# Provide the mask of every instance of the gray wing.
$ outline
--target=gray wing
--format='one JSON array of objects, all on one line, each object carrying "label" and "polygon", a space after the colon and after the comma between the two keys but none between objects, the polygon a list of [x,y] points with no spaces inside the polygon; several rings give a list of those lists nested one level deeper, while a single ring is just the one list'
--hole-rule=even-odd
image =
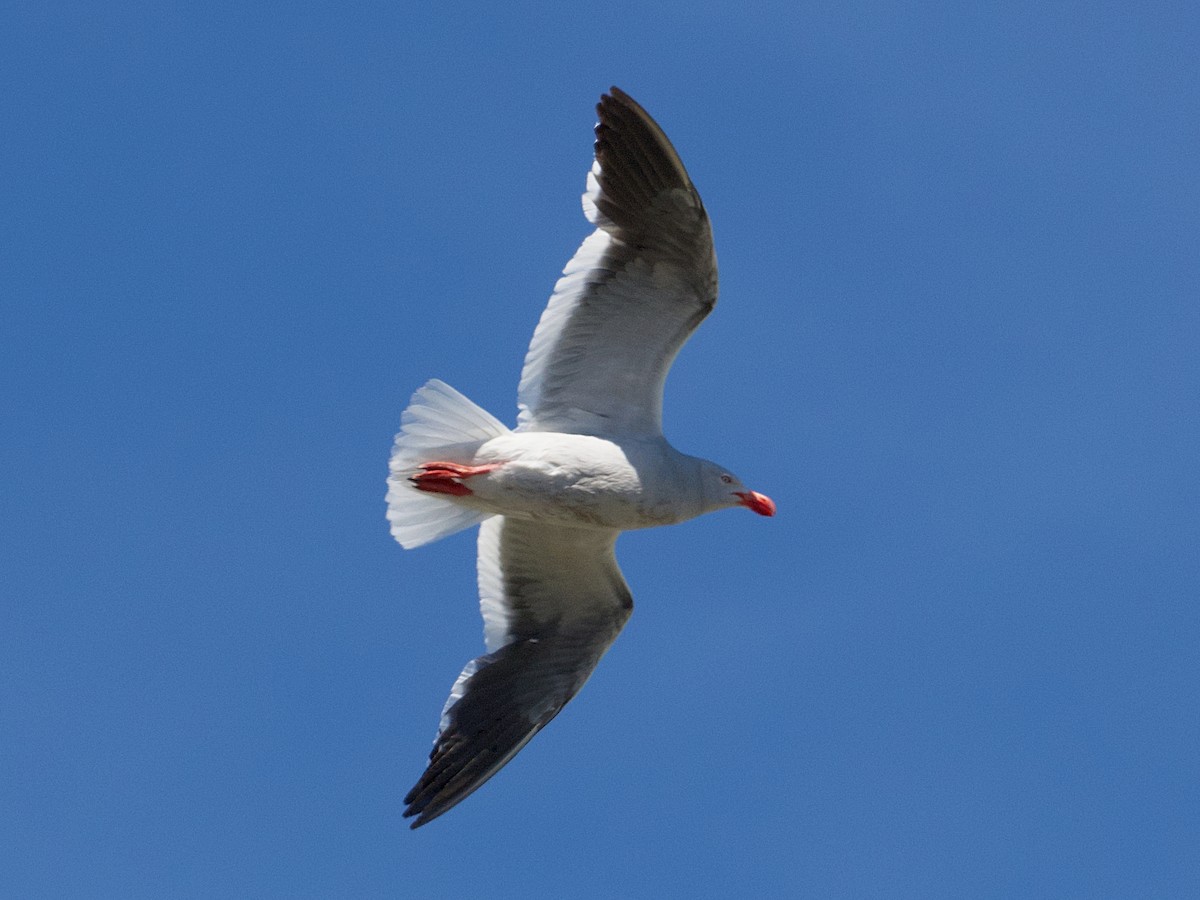
[{"label": "gray wing", "polygon": [[594,161],[583,202],[585,215],[598,229],[586,239],[567,265],[536,330],[525,360],[519,391],[519,430],[552,431],[595,434],[636,433],[661,434],[662,388],[671,363],[684,342],[716,304],[717,269],[709,218],[684,166],[663,131],[635,101],[615,87],[599,102]]},{"label": "gray wing", "polygon": [[630,615],[633,601],[613,555],[617,531],[569,528],[495,516],[481,524],[478,545],[478,577],[488,654],[469,662],[454,685],[443,712],[440,729],[425,773],[405,798],[405,817],[415,816],[414,829],[450,810],[505,765],[581,688]]}]

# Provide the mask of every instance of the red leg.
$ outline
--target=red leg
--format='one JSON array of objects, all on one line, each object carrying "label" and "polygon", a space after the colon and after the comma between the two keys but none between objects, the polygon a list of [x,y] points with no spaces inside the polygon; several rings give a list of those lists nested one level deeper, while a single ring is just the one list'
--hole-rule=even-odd
[{"label": "red leg", "polygon": [[497,469],[500,464],[488,464],[477,466],[468,466],[447,462],[430,462],[421,465],[421,472],[410,477],[410,482],[420,490],[457,496],[471,495],[472,491],[461,480]]}]

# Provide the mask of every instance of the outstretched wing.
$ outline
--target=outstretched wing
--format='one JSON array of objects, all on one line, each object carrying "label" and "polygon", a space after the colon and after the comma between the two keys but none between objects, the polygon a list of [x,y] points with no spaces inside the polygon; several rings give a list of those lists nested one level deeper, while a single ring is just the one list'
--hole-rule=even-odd
[{"label": "outstretched wing", "polygon": [[709,218],[684,166],[663,131],[635,101],[615,87],[599,102],[594,162],[583,199],[584,213],[596,227],[567,265],[542,316],[527,354],[519,388],[519,429],[597,434],[661,434],[662,390],[669,367],[684,342],[716,304],[718,277]]},{"label": "outstretched wing", "polygon": [[496,516],[482,523],[478,543],[478,577],[488,654],[469,662],[454,685],[443,712],[440,729],[425,773],[405,798],[405,816],[415,816],[414,829],[454,807],[506,764],[581,688],[630,615],[633,601],[613,555],[617,531],[570,528]]}]

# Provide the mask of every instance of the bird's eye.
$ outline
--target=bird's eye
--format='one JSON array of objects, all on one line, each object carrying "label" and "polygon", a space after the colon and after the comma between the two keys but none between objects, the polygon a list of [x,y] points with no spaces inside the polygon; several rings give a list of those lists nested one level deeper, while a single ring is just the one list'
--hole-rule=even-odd
[{"label": "bird's eye", "polygon": [[731,476],[727,474],[722,474],[720,477],[722,482],[725,484],[730,484],[734,481]]}]

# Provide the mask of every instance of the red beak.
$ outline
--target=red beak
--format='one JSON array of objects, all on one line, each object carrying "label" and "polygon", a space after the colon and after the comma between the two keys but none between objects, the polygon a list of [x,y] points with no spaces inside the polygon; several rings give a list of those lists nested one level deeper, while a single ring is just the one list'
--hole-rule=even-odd
[{"label": "red beak", "polygon": [[746,492],[735,492],[735,496],[739,497],[741,504],[758,514],[764,516],[773,516],[776,511],[776,505],[770,498],[763,494],[753,491]]}]

